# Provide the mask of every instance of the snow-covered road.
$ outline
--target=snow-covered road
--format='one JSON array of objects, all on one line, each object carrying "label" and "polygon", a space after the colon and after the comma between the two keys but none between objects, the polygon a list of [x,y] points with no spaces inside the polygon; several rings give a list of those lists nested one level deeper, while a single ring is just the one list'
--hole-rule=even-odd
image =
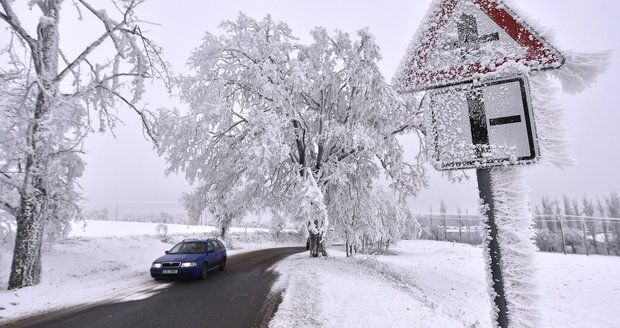
[{"label": "snow-covered road", "polygon": [[274,311],[264,310],[270,288],[277,277],[269,268],[278,261],[292,254],[305,251],[303,247],[282,247],[258,250],[229,256],[225,271],[212,271],[206,280],[196,280],[162,284],[154,284],[160,288],[143,291],[130,298],[103,301],[93,305],[38,316],[15,323],[11,327],[48,328],[77,328],[182,327],[265,327]]},{"label": "snow-covered road", "polygon": [[[11,254],[8,250],[0,249],[0,325],[14,319],[39,313],[112,299],[116,300],[141,298],[145,289],[159,288],[163,284],[156,284],[150,276],[149,269],[152,261],[182,239],[204,237],[216,231],[214,227],[203,226],[169,225],[169,236],[163,241],[157,236],[155,223],[105,221],[88,221],[86,226],[75,225],[69,237],[43,250],[42,265],[42,282],[38,285],[15,290],[6,290],[10,268]],[[291,245],[300,245],[304,243],[293,233],[283,233],[281,243],[275,244],[270,233],[264,229],[248,229],[247,236],[244,228],[233,228],[227,242],[228,254],[232,255],[263,248]]]}]

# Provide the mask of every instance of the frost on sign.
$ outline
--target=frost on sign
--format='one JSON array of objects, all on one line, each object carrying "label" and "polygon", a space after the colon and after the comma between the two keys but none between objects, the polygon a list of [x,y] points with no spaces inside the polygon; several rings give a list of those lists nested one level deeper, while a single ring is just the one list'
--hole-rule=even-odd
[{"label": "frost on sign", "polygon": [[394,83],[400,91],[411,91],[422,90],[484,78],[492,78],[525,74],[532,70],[555,68],[561,66],[564,60],[561,54],[551,46],[510,9],[499,1],[495,0],[439,0],[434,2],[415,36],[401,65],[395,76]]},{"label": "frost on sign", "polygon": [[513,78],[488,82],[481,85],[467,84],[429,90],[428,99],[431,108],[429,141],[433,165],[439,170],[475,168],[505,165],[526,164],[536,161],[538,154],[535,130],[529,97],[529,87],[524,77]]}]

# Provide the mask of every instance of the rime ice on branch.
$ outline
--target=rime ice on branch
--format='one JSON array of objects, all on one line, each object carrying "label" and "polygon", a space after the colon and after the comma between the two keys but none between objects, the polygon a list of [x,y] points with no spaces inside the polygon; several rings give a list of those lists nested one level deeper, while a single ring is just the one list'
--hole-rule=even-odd
[{"label": "rime ice on branch", "polygon": [[80,198],[76,182],[85,167],[79,154],[83,152],[83,142],[88,133],[113,127],[117,120],[113,111],[120,106],[128,106],[140,116],[145,132],[153,137],[149,113],[136,107],[144,91],[144,80],[155,77],[167,80],[167,65],[160,56],[161,49],[143,34],[140,27],[142,23],[135,12],[140,0],[113,0],[115,17],[108,15],[105,10],[96,9],[87,0],[65,1],[65,11],[89,15],[99,23],[100,30],[93,40],[83,44],[83,48],[74,53],[62,48],[61,0],[28,0],[29,9],[40,13],[35,36],[29,33],[18,17],[13,7],[17,3],[9,0],[1,0],[0,20],[10,33],[10,39],[2,41],[0,76],[0,161],[0,208],[14,217],[17,223],[16,239],[9,288],[19,288],[36,284],[40,281],[41,247],[44,235],[51,239],[67,231],[69,220],[81,217],[80,209],[76,204]]},{"label": "rime ice on branch", "polygon": [[[192,74],[181,77],[180,86],[183,99],[191,107],[187,114],[171,109],[160,112],[161,153],[169,164],[168,171],[182,171],[196,188],[190,197],[201,201],[204,207],[225,205],[229,210],[243,205],[246,210],[270,208],[305,223],[311,236],[314,257],[322,252],[329,215],[335,214],[334,208],[356,200],[336,197],[337,193],[354,186],[368,192],[382,172],[387,176],[395,197],[400,202],[415,194],[425,183],[423,169],[416,157],[411,164],[403,159],[403,150],[396,137],[400,133],[417,132],[421,122],[414,102],[400,96],[386,83],[377,66],[381,57],[374,37],[366,30],[360,30],[354,38],[343,32],[330,33],[319,27],[312,31],[312,42],[307,45],[299,43],[286,24],[273,21],[269,16],[258,21],[241,14],[236,20],[221,23],[222,35],[206,34],[201,45],[195,49],[188,62]],[[339,218],[329,218],[330,226],[339,224]]]}]

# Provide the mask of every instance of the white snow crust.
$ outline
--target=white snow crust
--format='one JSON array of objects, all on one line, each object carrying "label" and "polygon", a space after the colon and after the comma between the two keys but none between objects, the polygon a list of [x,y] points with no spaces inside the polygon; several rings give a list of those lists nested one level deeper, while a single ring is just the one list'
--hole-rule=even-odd
[{"label": "white snow crust", "polygon": [[[330,259],[309,259],[306,253],[291,257],[274,267],[281,276],[273,292],[283,292],[283,301],[269,327],[440,327],[456,327],[479,328],[492,327],[490,315],[491,305],[487,289],[482,247],[425,240],[400,241],[393,250],[396,255],[377,255],[346,258],[344,252],[336,249],[329,249]],[[541,315],[539,328],[617,327],[617,310],[620,306],[620,283],[616,277],[620,269],[620,258],[605,256],[566,255],[551,253],[535,253],[532,262],[539,270],[533,282],[539,286],[538,309]]]}]

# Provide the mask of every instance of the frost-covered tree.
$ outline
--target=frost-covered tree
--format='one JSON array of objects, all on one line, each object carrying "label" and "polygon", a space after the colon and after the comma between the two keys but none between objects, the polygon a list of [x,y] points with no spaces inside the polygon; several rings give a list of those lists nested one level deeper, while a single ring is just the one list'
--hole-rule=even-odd
[{"label": "frost-covered tree", "polygon": [[446,215],[447,211],[447,207],[446,203],[442,200],[441,199],[440,204],[439,211],[442,216],[442,221],[444,233],[444,240],[447,241],[447,219]]},{"label": "frost-covered tree", "polygon": [[328,215],[333,218],[336,232],[340,237],[344,239],[347,256],[352,255],[359,250],[368,251],[371,247],[381,249],[400,240],[407,233],[415,234],[416,230],[415,224],[411,226],[414,222],[406,202],[399,200],[398,195],[375,184],[373,175],[368,173],[373,171],[358,168],[350,173],[345,186],[333,186],[327,190]]},{"label": "frost-covered tree", "polygon": [[281,232],[285,229],[286,225],[286,219],[285,215],[282,214],[277,211],[272,211],[271,214],[270,231],[274,237],[275,241],[279,241]]},{"label": "frost-covered tree", "polygon": [[[595,209],[594,202],[585,195],[582,200],[583,212],[584,216],[593,217],[595,216]],[[585,221],[592,238],[594,249],[594,253],[598,255],[597,242],[597,237],[596,226],[595,222],[591,219],[586,219]]]},{"label": "frost-covered tree", "polygon": [[[17,223],[16,236],[9,288],[18,288],[38,284],[40,277],[40,253],[44,233],[52,235],[68,227],[67,221],[80,216],[79,208],[75,204],[79,197],[76,187],[76,180],[82,173],[84,164],[79,155],[86,135],[97,127],[103,130],[114,125],[115,117],[111,110],[116,108],[118,102],[126,104],[143,118],[145,131],[151,135],[151,129],[146,119],[147,114],[136,107],[144,90],[143,83],[146,78],[160,76],[167,70],[159,55],[160,49],[141,33],[140,22],[134,11],[142,0],[111,0],[112,15],[102,9],[95,8],[86,0],[65,2],[68,8],[61,8],[62,0],[33,0],[19,4],[39,18],[32,22],[18,18],[13,1],[1,0],[0,20],[8,32],[1,42],[3,49],[0,53],[0,89],[2,93],[0,103],[0,208],[14,217]],[[83,40],[83,47],[75,53],[61,47],[61,19],[65,15],[74,15],[96,21],[101,29],[99,35],[91,41]]]},{"label": "frost-covered tree", "polygon": [[[614,192],[609,195],[605,200],[608,216],[616,219],[620,218],[620,196]],[[614,232],[615,250],[616,255],[620,255],[620,222],[614,220],[611,225],[612,225],[613,231]]]},{"label": "frost-covered tree", "polygon": [[[604,219],[601,222],[602,229],[603,231],[603,235],[608,256],[609,255],[611,255],[610,240],[610,225],[608,220]],[[600,199],[601,198],[597,198],[596,205],[597,215],[603,218],[608,217],[608,214],[605,207]]]},{"label": "frost-covered tree", "polygon": [[251,195],[246,194],[254,191],[252,189],[243,189],[244,180],[236,180],[229,176],[230,179],[223,179],[209,186],[203,186],[195,189],[192,193],[183,194],[181,201],[187,211],[191,222],[198,222],[201,214],[204,210],[208,210],[211,215],[216,219],[221,238],[225,238],[226,234],[233,223],[241,220],[246,213],[252,208]]},{"label": "frost-covered tree", "polygon": [[321,253],[328,224],[326,192],[330,187],[346,185],[347,173],[354,169],[359,158],[365,158],[365,170],[372,170],[375,177],[384,172],[392,187],[404,197],[415,194],[424,183],[422,169],[415,158],[413,165],[403,160],[403,149],[396,138],[398,134],[415,130],[418,124],[417,113],[386,83],[377,66],[380,57],[379,48],[368,30],[359,30],[355,39],[343,32],[327,33],[322,27],[312,30],[312,42],[308,45],[300,44],[286,24],[274,22],[270,17],[258,21],[241,14],[236,20],[221,23],[224,34],[217,36],[208,32],[189,60],[190,74],[182,77],[180,83],[182,98],[189,106],[189,112],[182,114],[174,109],[160,112],[161,153],[169,164],[168,171],[183,171],[190,182],[196,185],[196,193],[212,192],[219,195],[225,192],[224,184],[232,184],[244,189],[241,193],[252,206],[277,208],[290,216],[306,222],[313,242],[311,255],[317,256]]}]

